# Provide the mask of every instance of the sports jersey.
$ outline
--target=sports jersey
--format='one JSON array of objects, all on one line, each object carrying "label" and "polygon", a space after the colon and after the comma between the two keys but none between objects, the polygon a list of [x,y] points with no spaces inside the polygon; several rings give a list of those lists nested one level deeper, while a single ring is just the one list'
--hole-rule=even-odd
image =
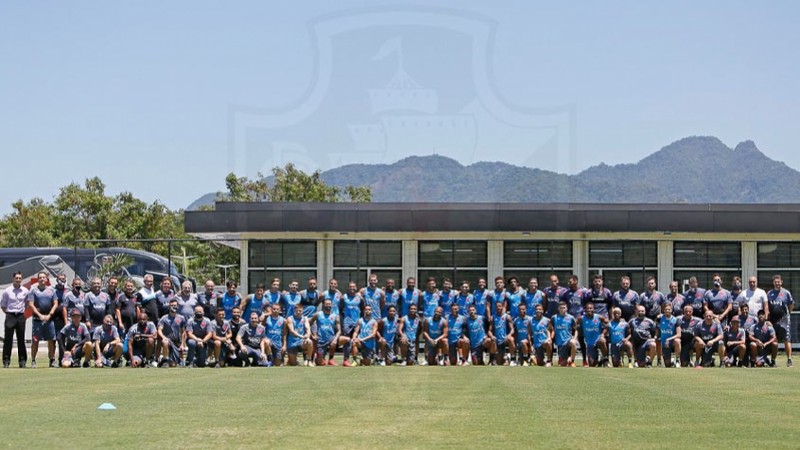
[{"label": "sports jersey", "polygon": [[645,315],[652,320],[655,320],[661,313],[661,307],[666,301],[666,300],[662,293],[656,290],[650,292],[646,290],[640,294],[637,304],[645,307]]},{"label": "sports jersey", "polygon": [[677,328],[679,325],[679,321],[678,317],[674,316],[668,318],[664,315],[662,315],[658,322],[660,341],[663,345],[669,338],[674,337],[677,332]]},{"label": "sports jersey", "polygon": [[448,332],[448,344],[456,344],[461,337],[461,336],[465,334],[465,328],[467,320],[466,321],[467,317],[462,315],[454,315],[450,314],[447,316]]},{"label": "sports jersey", "polygon": [[436,339],[440,337],[444,330],[444,326],[446,322],[443,317],[440,317],[438,321],[432,317],[424,319],[426,320],[426,327],[428,336],[432,339]]},{"label": "sports jersey", "polygon": [[582,300],[584,309],[587,303],[593,302],[595,314],[607,318],[609,317],[609,311],[613,303],[613,293],[608,289],[604,287],[599,290],[591,289],[585,289]]},{"label": "sports jersey", "polygon": [[487,312],[486,303],[488,297],[486,289],[481,290],[475,290],[472,295],[474,304],[476,308],[476,315],[480,316],[485,317]]},{"label": "sports jersey", "polygon": [[421,304],[423,316],[426,318],[431,317],[434,315],[436,307],[439,305],[439,292],[434,292],[424,291],[421,297],[422,306]]},{"label": "sports jersey", "polygon": [[[456,298],[456,302],[459,308],[459,315],[466,316],[468,315],[468,310],[469,306],[474,304],[474,299],[471,294],[463,295],[460,292]],[[477,313],[477,306],[476,311]]]},{"label": "sports jersey", "polygon": [[224,320],[220,323],[216,320],[212,321],[212,324],[215,335],[220,338],[225,338],[230,330],[231,332],[231,327],[230,322]]},{"label": "sports jersey", "polygon": [[533,339],[533,343],[535,348],[541,347],[550,337],[549,327],[550,323],[550,319],[544,316],[540,319],[532,318]]},{"label": "sports jersey", "polygon": [[[50,312],[56,299],[56,293],[54,289],[48,286],[41,290],[38,285],[36,285],[31,287],[28,294],[27,301],[32,302],[35,309],[42,315],[48,315]],[[34,315],[32,320],[38,320],[38,316]]]},{"label": "sports jersey", "polygon": [[707,342],[723,334],[722,328],[720,324],[716,322],[711,322],[713,323],[707,325],[705,321],[701,321],[695,328],[695,336],[700,337],[703,342]]},{"label": "sports jersey", "polygon": [[187,322],[186,328],[197,338],[201,340],[205,338],[209,334],[213,332],[213,326],[210,320],[204,316],[199,320],[192,316]]},{"label": "sports jersey", "polygon": [[665,301],[672,306],[673,314],[675,316],[681,316],[685,300],[683,295],[679,293],[674,294],[670,293],[665,296]]},{"label": "sports jersey", "polygon": [[175,293],[171,290],[165,292],[161,289],[155,292],[155,300],[157,301],[158,313],[159,317],[167,315],[169,302],[175,297]]},{"label": "sports jersey", "polygon": [[682,343],[687,343],[693,340],[695,333],[695,328],[703,321],[693,316],[687,320],[684,316],[680,316],[679,322],[681,329],[681,339]]},{"label": "sports jersey", "polygon": [[688,304],[693,307],[693,315],[702,319],[704,310],[703,307],[705,293],[705,289],[699,288],[694,289],[690,289],[683,293],[684,299],[684,306]]},{"label": "sports jersey", "polygon": [[241,338],[242,344],[250,348],[256,349],[260,349],[261,341],[267,337],[265,327],[259,324],[254,327],[249,324],[241,327],[238,332],[238,337]]},{"label": "sports jersey", "polygon": [[71,351],[75,345],[81,344],[86,341],[90,340],[91,336],[88,328],[84,323],[80,323],[76,326],[70,322],[59,331],[59,335],[64,342],[66,351]]},{"label": "sports jersey", "polygon": [[[228,322],[233,340],[237,347],[239,343],[235,343],[235,337],[239,335],[238,334],[242,327],[246,327],[249,323],[239,318],[239,321],[232,319]],[[279,347],[282,341],[278,341]]]},{"label": "sports jersey", "polygon": [[144,324],[134,323],[128,330],[126,334],[128,341],[135,344],[139,336],[152,336],[156,334],[156,326],[152,321],[148,321]]},{"label": "sports jersey", "polygon": [[543,300],[545,303],[545,308],[544,315],[550,318],[558,314],[558,305],[562,296],[567,290],[566,288],[559,286],[556,288],[548,287],[544,289],[543,294]]},{"label": "sports jersey", "polygon": [[289,317],[293,316],[294,312],[294,306],[300,304],[302,298],[300,292],[284,292],[281,298],[282,309],[281,314],[285,317]]},{"label": "sports jersey", "polygon": [[496,341],[500,343],[504,342],[508,334],[508,326],[512,319],[509,314],[505,313],[501,315],[494,315],[492,318],[493,326],[492,330]]},{"label": "sports jersey", "polygon": [[316,312],[320,303],[321,296],[318,290],[312,290],[306,289],[301,292],[301,303],[303,306],[303,316],[307,318],[311,318]]},{"label": "sports jersey", "polygon": [[524,295],[524,291],[520,289],[516,292],[506,291],[506,299],[508,303],[508,314],[513,318],[517,318],[519,315],[519,306],[523,301]]},{"label": "sports jersey", "polygon": [[197,296],[192,293],[186,297],[179,295],[175,298],[178,304],[178,313],[188,320],[194,317],[194,309],[198,304]]},{"label": "sports jersey", "polygon": [[362,341],[365,346],[370,349],[375,349],[375,338],[374,336],[368,339],[366,339],[372,332],[372,330],[376,323],[376,321],[373,317],[368,320],[364,318],[360,318],[358,322],[359,328],[358,338]]},{"label": "sports jersey", "polygon": [[529,313],[535,312],[536,305],[542,304],[543,300],[543,294],[541,290],[536,289],[535,291],[527,290],[525,293],[525,301],[527,309]]},{"label": "sports jersey", "polygon": [[96,294],[90,291],[85,294],[85,303],[87,318],[93,325],[102,323],[106,314],[110,313],[111,307],[111,303],[107,294],[103,292],[99,292]]},{"label": "sports jersey", "polygon": [[124,325],[129,328],[137,321],[136,313],[136,297],[133,293],[129,298],[129,296],[123,292],[122,294],[117,297],[115,309],[119,311]]},{"label": "sports jersey", "polygon": [[576,321],[574,317],[568,314],[563,316],[556,314],[552,319],[553,326],[555,333],[556,346],[561,346],[566,344],[573,338],[573,329],[576,325]]},{"label": "sports jersey", "polygon": [[104,325],[100,325],[95,328],[93,333],[92,340],[96,342],[99,342],[101,349],[106,345],[115,340],[119,339],[119,335],[117,327],[113,326],[109,326],[107,330]]},{"label": "sports jersey", "polygon": [[568,313],[574,317],[580,317],[583,313],[583,297],[585,293],[584,288],[579,288],[574,290],[570,289],[566,289],[564,293],[561,296],[561,301],[565,301],[567,303]]},{"label": "sports jersey", "polygon": [[265,335],[271,342],[272,347],[279,348],[282,346],[283,338],[283,332],[286,320],[283,316],[274,317],[271,315],[265,319]]},{"label": "sports jersey", "polygon": [[384,307],[382,311],[382,314],[384,317],[388,315],[388,309],[390,306],[394,306],[397,312],[399,303],[400,295],[399,291],[395,289],[391,290],[393,291],[384,290],[385,299],[384,302]]},{"label": "sports jersey", "polygon": [[629,326],[628,322],[623,319],[617,321],[613,320],[608,323],[609,334],[610,344],[620,344],[627,336]]},{"label": "sports jersey", "polygon": [[634,291],[629,289],[628,291],[620,290],[616,291],[613,295],[612,306],[620,308],[622,314],[622,318],[629,320],[635,315],[635,307],[639,300],[638,294]]},{"label": "sports jersey", "polygon": [[646,317],[642,319],[635,317],[629,323],[631,328],[632,340],[636,343],[640,343],[655,338],[657,331],[657,327],[654,321]]},{"label": "sports jersey", "polygon": [[757,339],[763,343],[770,341],[775,336],[775,332],[774,328],[770,322],[765,321],[762,325],[757,323],[751,328],[750,332],[753,338]]},{"label": "sports jersey", "polygon": [[340,302],[342,295],[338,290],[331,291],[327,289],[322,295],[322,301],[316,310],[321,311],[322,309],[322,305],[324,301],[330,299],[331,301],[331,313],[337,316],[340,314],[339,307]]},{"label": "sports jersey", "polygon": [[354,294],[352,297],[348,292],[342,296],[342,304],[343,324],[346,329],[353,329],[361,316],[361,310],[362,300],[359,294]]},{"label": "sports jersey", "polygon": [[381,331],[381,335],[386,342],[389,347],[393,346],[395,341],[398,323],[399,321],[397,317],[390,321],[388,317],[385,317],[381,319],[382,328]]},{"label": "sports jersey", "polygon": [[413,342],[417,339],[419,330],[420,319],[416,315],[415,317],[403,316],[403,334],[409,342]]},{"label": "sports jersey", "polygon": [[181,339],[181,334],[186,325],[186,319],[182,316],[177,314],[173,317],[169,315],[164,316],[158,321],[158,326],[162,331],[165,336],[175,343],[179,343]]},{"label": "sports jersey", "polygon": [[772,289],[767,294],[770,322],[774,323],[787,324],[789,323],[789,306],[793,305],[793,298],[790,292],[783,287],[779,290]]},{"label": "sports jersey", "polygon": [[225,292],[220,299],[220,305],[225,312],[225,320],[232,320],[232,311],[235,307],[239,307],[241,302],[241,298],[238,293],[231,295],[227,292]]},{"label": "sports jersey", "polygon": [[[289,321],[294,329],[295,333],[296,333],[302,336],[306,334],[306,326],[305,317],[301,315],[300,319],[293,315],[286,321]],[[290,332],[287,332],[287,347],[292,348],[298,346],[302,344],[303,338],[297,336]]]},{"label": "sports jersey", "polygon": [[745,330],[746,334],[750,333],[753,326],[757,323],[757,319],[749,315],[745,315],[739,315],[740,321],[740,328]]},{"label": "sports jersey", "polygon": [[723,339],[726,345],[729,345],[730,342],[745,341],[745,331],[740,327],[735,333],[732,328],[731,328],[724,332],[724,336]]},{"label": "sports jersey", "polygon": [[365,305],[371,306],[372,310],[372,317],[378,322],[382,317],[382,309],[380,303],[381,297],[383,296],[383,292],[380,288],[375,288],[366,287],[364,290],[364,297]]},{"label": "sports jersey", "polygon": [[256,312],[260,318],[264,311],[268,300],[264,294],[261,298],[257,298],[255,294],[251,294],[248,298],[248,300],[246,308],[243,312],[243,317],[249,320],[252,312]]},{"label": "sports jersey", "polygon": [[583,316],[580,321],[580,325],[583,329],[584,341],[586,345],[590,347],[595,345],[602,335],[604,325],[600,317],[594,314],[593,317]]},{"label": "sports jersey", "polygon": [[492,316],[496,315],[496,302],[504,302],[506,299],[506,293],[505,289],[499,291],[496,289],[488,292],[488,298],[490,302],[490,309]]},{"label": "sports jersey", "polygon": [[516,340],[519,342],[523,340],[527,340],[530,341],[530,330],[528,330],[532,327],[532,323],[533,317],[526,315],[524,316],[519,316],[514,319],[514,325]]},{"label": "sports jersey", "polygon": [[331,313],[327,314],[323,311],[319,311],[314,315],[316,316],[317,332],[320,343],[328,343],[332,341],[336,332],[336,325],[339,317],[331,311]]},{"label": "sports jersey", "polygon": [[209,293],[204,291],[197,294],[198,305],[203,307],[204,313],[205,316],[213,320],[214,320],[216,312],[216,307],[218,300],[219,295],[216,291],[212,291]]},{"label": "sports jersey", "polygon": [[452,291],[447,291],[441,290],[439,297],[439,306],[442,307],[444,312],[449,312],[452,305],[455,301],[456,294]]},{"label": "sports jersey", "polygon": [[704,302],[712,312],[716,315],[722,314],[731,302],[732,298],[730,292],[724,289],[710,289],[705,292],[704,297]]},{"label": "sports jersey", "polygon": [[731,314],[731,318],[735,315],[739,315],[740,307],[748,304],[748,300],[745,296],[744,291],[738,291],[730,290],[731,298],[731,307],[732,305]]},{"label": "sports jersey", "polygon": [[477,315],[474,319],[468,317],[466,323],[467,330],[469,335],[470,344],[472,348],[476,348],[481,345],[482,345],[486,337],[484,326],[484,319],[481,315]]},{"label": "sports jersey", "polygon": [[82,316],[82,321],[86,321],[86,303],[84,293],[80,289],[77,293],[73,290],[69,290],[71,291],[65,293],[64,298],[64,302],[66,306],[67,312],[67,317],[71,317],[73,312],[77,310]]},{"label": "sports jersey", "polygon": [[269,305],[270,306],[277,305],[275,304],[280,305],[281,304],[282,296],[282,292],[278,290],[279,291],[274,291],[268,290],[265,294],[265,296]]},{"label": "sports jersey", "polygon": [[407,316],[410,305],[413,304],[419,306],[419,299],[421,292],[417,289],[411,289],[411,291],[407,288],[400,291],[400,300],[402,300],[400,315],[403,317]]}]

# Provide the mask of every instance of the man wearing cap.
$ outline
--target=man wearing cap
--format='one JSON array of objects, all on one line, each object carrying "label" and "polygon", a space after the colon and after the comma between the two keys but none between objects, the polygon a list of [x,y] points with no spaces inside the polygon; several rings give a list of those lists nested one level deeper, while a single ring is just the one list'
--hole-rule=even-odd
[{"label": "man wearing cap", "polygon": [[29,292],[22,284],[23,277],[21,272],[15,272],[12,276],[12,284],[4,290],[0,299],[0,306],[5,315],[5,331],[3,343],[3,368],[9,368],[13,341],[15,333],[17,338],[19,368],[24,368],[27,361],[27,351],[25,341],[25,337],[26,319],[24,313]]},{"label": "man wearing cap", "polygon": [[71,321],[59,330],[58,337],[64,352],[61,362],[62,367],[79,367],[81,359],[86,358],[82,367],[89,367],[89,363],[92,355],[92,344],[90,332],[87,326],[82,321],[82,313],[78,310],[74,308],[71,312]]}]

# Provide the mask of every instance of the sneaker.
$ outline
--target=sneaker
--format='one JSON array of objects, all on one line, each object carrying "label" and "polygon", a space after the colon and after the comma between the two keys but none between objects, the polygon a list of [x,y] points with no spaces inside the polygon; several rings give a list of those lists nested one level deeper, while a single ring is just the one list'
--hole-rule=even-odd
[{"label": "sneaker", "polygon": [[399,364],[399,366],[404,367],[408,364],[407,363],[406,361],[401,361]]},{"label": "sneaker", "polygon": [[568,365],[568,367],[572,367],[572,368],[576,367],[576,366],[575,362],[570,362]]},{"label": "sneaker", "polygon": [[[111,363],[111,368],[118,368],[119,366],[118,362],[115,361]],[[193,365],[194,367],[194,364]]]},{"label": "sneaker", "polygon": [[526,359],[524,362],[523,360],[522,367],[528,367],[529,365],[528,361]]},{"label": "sneaker", "polygon": [[680,368],[681,368],[681,364],[680,361],[674,361],[673,367]]},{"label": "sneaker", "polygon": [[3,364],[3,368],[9,368],[9,364],[10,366],[9,362],[5,362],[4,360]]},{"label": "sneaker", "polygon": [[516,367],[517,365],[517,363],[513,360],[509,362],[509,366],[512,367]]},{"label": "sneaker", "polygon": [[337,363],[333,360],[335,359],[329,359],[327,363],[328,366],[337,366]]},{"label": "sneaker", "polygon": [[83,365],[82,363],[82,368],[89,368],[90,366],[90,362],[88,360],[84,360]]},{"label": "sneaker", "polygon": [[149,363],[149,366],[153,368],[157,368],[158,367],[158,363],[153,359],[151,359]]},{"label": "sneaker", "polygon": [[55,359],[50,359],[48,368],[55,368],[56,366]]},{"label": "sneaker", "polygon": [[304,360],[303,365],[304,367],[308,367],[309,366],[309,362],[308,360]]},{"label": "sneaker", "polygon": [[421,363],[419,365],[423,366],[427,366],[428,364],[428,363],[427,359],[423,359]]},{"label": "sneaker", "polygon": [[[31,363],[31,367],[32,369],[36,369],[37,367],[37,363],[34,359]],[[21,367],[25,367],[22,365],[21,363]]]},{"label": "sneaker", "polygon": [[659,368],[663,368],[664,366],[661,360],[659,359],[657,362],[657,367]]},{"label": "sneaker", "polygon": [[582,363],[582,367],[588,367],[588,362],[585,358]]},{"label": "sneaker", "polygon": [[788,358],[787,360],[786,367],[789,368],[793,367],[793,363],[791,358]]},{"label": "sneaker", "polygon": [[221,368],[220,364],[218,363],[220,362],[216,362],[212,367],[217,369]]},{"label": "sneaker", "polygon": [[381,359],[379,363],[379,364],[381,367],[385,367],[386,365],[386,364],[385,360]]},{"label": "sneaker", "polygon": [[[633,368],[638,368],[639,366],[638,362],[634,362],[633,364]],[[630,368],[630,364],[629,362],[629,366]]]},{"label": "sneaker", "polygon": [[545,367],[548,368],[552,367],[552,363],[548,361],[547,363],[546,361]]}]

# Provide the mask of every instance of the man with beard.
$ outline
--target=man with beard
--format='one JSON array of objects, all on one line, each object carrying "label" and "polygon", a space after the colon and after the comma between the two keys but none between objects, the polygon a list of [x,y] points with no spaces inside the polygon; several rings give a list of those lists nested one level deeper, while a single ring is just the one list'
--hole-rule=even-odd
[{"label": "man with beard", "polygon": [[535,355],[537,366],[551,367],[553,344],[553,338],[550,325],[550,319],[544,316],[544,306],[540,303],[535,306],[535,315],[532,321],[533,351]]},{"label": "man with beard", "polygon": [[682,350],[681,343],[681,331],[680,320],[672,314],[673,309],[670,303],[664,304],[664,312],[658,320],[659,327],[659,340],[660,344],[659,351],[659,359],[663,353],[665,367],[671,367],[675,366],[680,367],[680,361],[675,361],[672,355],[675,354],[680,355]]},{"label": "man with beard", "polygon": [[[683,367],[693,367],[691,353],[695,348],[695,329],[702,321],[693,315],[693,308],[691,304],[686,304],[683,308],[683,315],[680,319],[679,324],[681,331],[680,337],[681,347],[679,362]],[[699,358],[699,354],[695,355]]]},{"label": "man with beard", "polygon": [[623,276],[620,281],[620,289],[613,294],[613,299],[612,303],[613,307],[621,308],[622,318],[629,322],[634,315],[635,315],[636,307],[639,301],[639,297],[637,293],[630,289],[631,280],[628,276]]},{"label": "man with beard", "polygon": [[719,323],[714,320],[715,318],[713,311],[709,310],[705,312],[704,321],[700,322],[695,328],[695,345],[696,359],[695,366],[702,364],[703,368],[713,366],[713,358],[715,352],[720,356],[720,366],[724,357],[724,346],[722,340],[724,337],[722,327]]},{"label": "man with beard", "polygon": [[582,301],[583,302],[584,310],[588,303],[594,303],[594,313],[599,316],[608,319],[610,316],[610,310],[613,304],[613,295],[611,291],[604,287],[604,281],[602,275],[597,274],[592,277],[592,285],[591,289],[585,289]]},{"label": "man with beard", "polygon": [[158,334],[161,344],[161,351],[162,357],[159,365],[173,367],[183,363],[182,354],[186,347],[186,321],[184,317],[178,314],[178,308],[177,301],[173,298],[168,304],[167,314],[159,319],[158,326]]},{"label": "man with beard", "polygon": [[583,298],[585,294],[585,290],[579,286],[577,275],[573,274],[568,278],[568,288],[561,298],[561,300],[567,303],[568,314],[575,318],[578,325],[578,341],[583,360],[583,366],[586,367],[588,366],[586,351],[586,346],[583,333],[583,327],[580,326],[581,318],[583,314]]},{"label": "man with beard", "polygon": [[561,301],[558,308],[558,312],[551,320],[551,332],[555,337],[555,342],[558,349],[559,366],[566,367],[575,367],[575,358],[577,345],[577,323],[574,317],[567,313],[567,302]]},{"label": "man with beard", "polygon": [[[68,323],[65,318],[67,315],[64,297],[68,290],[66,286],[66,275],[62,273],[59,273],[56,278],[56,284],[54,288],[58,305],[56,310],[52,318],[57,336],[58,332]],[[64,350],[58,338],[57,340],[58,348],[58,355],[59,361],[64,357]]]},{"label": "man with beard", "polygon": [[594,303],[588,303],[583,315],[579,321],[579,325],[583,331],[582,333],[585,344],[586,351],[585,356],[585,366],[594,367],[601,365],[601,361],[607,361],[608,349],[604,336],[605,324],[605,319],[595,314],[594,309]]},{"label": "man with beard", "polygon": [[512,276],[508,278],[508,288],[506,292],[506,308],[507,312],[513,320],[519,317],[519,306],[523,303],[525,296],[525,291],[520,286],[520,282],[516,276]]},{"label": "man with beard", "polygon": [[212,322],[204,316],[204,312],[202,306],[195,306],[193,317],[189,319],[186,326],[187,340],[187,365],[191,367],[205,367],[206,365],[209,344],[214,335]]},{"label": "man with beard", "polygon": [[518,364],[528,367],[531,362],[531,355],[533,351],[532,340],[533,331],[532,326],[532,317],[527,314],[527,306],[524,302],[519,305],[519,312],[518,317],[514,319],[514,336],[519,352]]},{"label": "man with beard", "polygon": [[383,316],[385,317],[388,312],[388,308],[391,306],[395,306],[395,317],[399,307],[400,296],[400,292],[395,288],[395,280],[390,278],[386,280],[386,284],[384,288],[384,298],[385,296],[384,305]]},{"label": "man with beard", "polygon": [[[673,314],[680,314],[683,310],[685,300],[682,294],[678,290],[678,282],[674,280],[669,283],[669,291],[665,299],[666,300],[665,304],[669,303],[672,307]],[[663,313],[664,306],[662,306],[662,311]]]},{"label": "man with beard", "polygon": [[750,332],[751,339],[750,346],[750,365],[759,367],[768,366],[775,367],[775,359],[777,356],[777,350],[778,340],[774,329],[771,323],[766,320],[766,310],[759,310],[757,317],[758,322],[753,327]]},{"label": "man with beard", "polygon": [[153,359],[157,335],[156,325],[149,319],[148,314],[145,310],[141,310],[138,314],[138,321],[130,326],[127,333],[128,345],[128,352],[127,359],[131,362],[131,366],[135,368],[140,367],[147,367],[149,363],[155,366]]},{"label": "man with beard", "polygon": [[134,290],[134,284],[132,280],[125,280],[123,287],[123,291],[116,299],[115,311],[118,327],[123,330],[129,330],[133,324],[137,322],[137,312],[139,309],[137,303],[136,304],[137,297]]},{"label": "man with beard", "polygon": [[219,308],[216,312],[216,317],[212,324],[214,332],[213,340],[214,344],[214,348],[215,368],[224,367],[229,359],[237,354],[235,343],[231,329],[231,325],[225,318],[225,311]]},{"label": "man with beard", "polygon": [[385,304],[385,296],[382,290],[377,286],[378,278],[376,274],[370,274],[367,286],[361,289],[360,294],[366,305],[371,306],[372,316],[376,321],[380,321],[381,317],[381,312]]},{"label": "man with beard", "polygon": [[683,293],[684,299],[684,306],[688,304],[692,306],[694,316],[702,320],[704,316],[704,307],[705,289],[699,287],[697,278],[693,276],[689,278],[689,289]]},{"label": "man with beard", "polygon": [[450,365],[459,365],[463,366],[467,365],[467,361],[469,353],[469,341],[466,335],[466,323],[467,317],[460,314],[460,307],[458,303],[452,303],[450,313],[446,316],[448,333],[447,342],[448,340],[449,360]]},{"label": "man with beard", "polygon": [[[231,309],[231,318],[228,323],[231,334],[231,339],[233,347],[225,361],[225,365],[240,366],[244,364],[241,358],[238,357],[241,349],[238,341],[236,338],[241,328],[247,326],[247,322],[241,316],[241,310],[238,306]],[[224,318],[225,315],[224,308],[218,308],[218,318],[221,310]],[[280,312],[279,305],[276,310],[279,314]],[[280,333],[282,337],[283,330],[281,327]]]},{"label": "man with beard", "polygon": [[114,326],[114,320],[112,315],[108,314],[103,319],[100,325],[95,328],[93,335],[93,339],[95,358],[95,368],[108,367],[117,368],[122,355],[123,349],[123,344],[120,338],[117,327]]},{"label": "man with beard", "polygon": [[525,301],[527,308],[528,312],[534,312],[537,304],[542,304],[543,300],[543,292],[538,289],[538,279],[534,277],[529,280],[528,288],[525,293]]},{"label": "man with beard", "polygon": [[714,274],[712,278],[713,288],[706,291],[704,295],[704,307],[706,311],[712,311],[716,321],[720,322],[724,329],[727,325],[727,320],[732,308],[732,298],[730,292],[722,287],[721,278],[719,274]]},{"label": "man with beard", "polygon": [[373,358],[376,347],[377,325],[377,321],[372,316],[372,309],[370,305],[364,305],[364,316],[358,320],[354,332],[354,336],[352,348],[352,356],[354,361],[353,366],[361,365],[370,366]]},{"label": "man with beard", "polygon": [[426,345],[426,357],[428,365],[445,365],[445,358],[449,353],[447,343],[447,322],[443,318],[443,307],[437,306],[432,317],[426,318],[424,324],[423,331],[423,335]]},{"label": "man with beard", "polygon": [[265,295],[266,289],[264,283],[257,283],[254,293],[248,296],[243,299],[240,306],[243,312],[244,317],[248,317],[255,311],[262,320],[266,317],[265,311],[269,303],[269,302]]},{"label": "man with beard", "polygon": [[397,342],[396,336],[401,328],[400,321],[397,317],[397,310],[396,305],[390,304],[387,309],[386,314],[378,324],[379,328],[378,327],[380,349],[379,366],[391,365],[395,359],[394,349]]},{"label": "man with beard", "polygon": [[[310,322],[312,329],[312,338],[316,343],[316,365],[321,366],[325,365],[332,366],[336,366],[334,359],[336,349],[340,342],[341,333],[340,320],[339,315],[334,313],[332,309],[333,302],[331,298],[324,298],[321,310],[315,313]],[[326,354],[328,358],[327,363],[325,361]]]},{"label": "man with beard", "polygon": [[342,319],[342,337],[348,338],[343,342],[343,366],[350,367],[351,347],[354,337],[354,332],[356,325],[360,319],[365,306],[364,302],[357,290],[356,283],[351,281],[348,285],[348,290],[342,297],[340,304],[340,312]]},{"label": "man with beard", "polygon": [[725,354],[724,363],[725,367],[731,367],[735,365],[739,367],[743,367],[745,362],[746,346],[746,335],[744,330],[740,328],[740,320],[739,316],[735,316],[731,319],[729,329],[725,330],[723,340],[725,347],[724,356]]},{"label": "man with beard", "polygon": [[443,311],[449,311],[451,306],[455,301],[455,294],[452,290],[453,285],[451,280],[447,278],[443,278],[443,287],[439,294],[439,306],[442,307]]},{"label": "man with beard", "polygon": [[[666,300],[662,293],[656,290],[656,279],[652,276],[648,276],[646,280],[646,289],[639,296],[639,301],[636,303],[645,307],[645,316],[650,319],[655,323],[658,323],[659,317],[661,315],[663,306],[666,302]],[[661,342],[660,340],[656,340],[657,367],[662,367],[662,355]]]},{"label": "man with beard", "polygon": [[408,277],[406,283],[406,288],[401,291],[400,294],[399,308],[401,319],[409,314],[409,309],[412,304],[419,308],[419,301],[421,293],[416,287],[416,279],[413,277]]},{"label": "man with beard", "polygon": [[653,358],[654,358],[656,349],[655,338],[657,331],[657,327],[654,321],[646,317],[645,307],[639,304],[636,308],[636,317],[630,321],[631,340],[635,354],[636,362],[639,367],[651,367]]},{"label": "man with beard", "polygon": [[310,320],[317,311],[321,303],[321,295],[317,287],[317,279],[314,277],[310,277],[307,282],[307,288],[301,291],[301,301],[300,303],[303,307],[303,316]]},{"label": "man with beard", "polygon": [[38,274],[38,284],[29,290],[27,298],[27,305],[32,314],[31,368],[37,368],[37,363],[36,358],[38,353],[39,345],[42,340],[46,341],[48,349],[49,367],[55,367],[55,343],[56,331],[53,319],[58,307],[58,302],[55,290],[47,285],[48,275],[45,271]]},{"label": "man with beard", "polygon": [[495,311],[489,333],[490,338],[494,339],[495,343],[494,348],[494,354],[490,354],[490,365],[500,364],[507,365],[516,366],[516,362],[512,360],[512,355],[516,355],[516,348],[514,336],[513,320],[510,315],[505,312],[505,303],[499,301],[495,303]]},{"label": "man with beard", "polygon": [[431,277],[427,281],[426,290],[421,295],[420,301],[421,315],[426,319],[432,317],[436,309],[439,305],[439,293],[436,288],[436,282],[435,278]]},{"label": "man with beard", "polygon": [[474,299],[473,295],[469,291],[470,287],[469,282],[463,281],[461,285],[460,291],[456,297],[455,303],[458,307],[458,314],[465,317],[468,315],[468,307],[472,304],[474,304]]},{"label": "man with beard", "polygon": [[249,318],[250,320],[248,324],[241,327],[238,332],[236,339],[239,346],[240,356],[246,366],[268,366],[268,341],[265,327],[259,323],[259,315],[253,311]]},{"label": "man with beard", "polygon": [[773,275],[773,289],[767,293],[768,305],[769,312],[768,315],[775,330],[778,342],[783,342],[785,351],[787,356],[787,367],[792,367],[792,349],[790,332],[791,328],[790,319],[794,302],[791,292],[783,287],[783,281],[781,275]]},{"label": "man with beard", "polygon": [[417,350],[419,347],[420,329],[420,325],[422,321],[417,312],[417,305],[412,303],[409,307],[408,314],[401,318],[401,327],[400,332],[401,339],[400,346],[402,359],[399,365],[404,366],[415,363],[417,359]]},{"label": "man with beard", "polygon": [[622,318],[622,313],[620,308],[613,307],[611,311],[611,319],[608,324],[607,331],[609,346],[609,351],[612,361],[614,367],[623,367],[623,355],[628,356],[628,368],[633,368],[633,347],[631,343],[630,325],[626,320]]}]

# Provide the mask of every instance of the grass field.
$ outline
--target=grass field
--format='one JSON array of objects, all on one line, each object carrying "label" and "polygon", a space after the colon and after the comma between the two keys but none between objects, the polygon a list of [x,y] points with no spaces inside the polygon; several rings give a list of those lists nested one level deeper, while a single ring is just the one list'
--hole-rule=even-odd
[{"label": "grass field", "polygon": [[[800,444],[800,371],[796,369],[622,369],[470,367],[409,367],[197,369],[0,369],[0,445],[12,448],[134,447],[139,448],[233,447],[412,448],[451,447],[660,448],[667,447],[700,448],[797,448]],[[117,411],[98,411],[97,406],[108,401],[117,406]]]}]

